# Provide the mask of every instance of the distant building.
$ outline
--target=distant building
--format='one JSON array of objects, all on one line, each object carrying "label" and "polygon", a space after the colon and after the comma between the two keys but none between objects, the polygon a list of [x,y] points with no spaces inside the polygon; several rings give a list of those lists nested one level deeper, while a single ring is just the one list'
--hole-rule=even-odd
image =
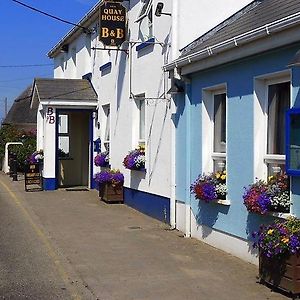
[{"label": "distant building", "polygon": [[31,130],[36,130],[37,126],[37,115],[38,105],[31,106],[32,85],[30,85],[14,100],[13,104],[4,120],[3,119],[2,125],[11,125],[16,128],[26,130],[26,131]]}]

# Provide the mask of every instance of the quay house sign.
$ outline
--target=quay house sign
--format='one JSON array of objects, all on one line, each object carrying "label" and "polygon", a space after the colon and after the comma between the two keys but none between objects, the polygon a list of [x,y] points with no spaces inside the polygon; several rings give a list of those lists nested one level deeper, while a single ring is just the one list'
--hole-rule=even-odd
[{"label": "quay house sign", "polygon": [[99,40],[106,46],[113,46],[120,47],[126,39],[127,14],[126,8],[119,2],[107,1],[103,1],[102,5],[100,5],[100,11],[99,34]]}]

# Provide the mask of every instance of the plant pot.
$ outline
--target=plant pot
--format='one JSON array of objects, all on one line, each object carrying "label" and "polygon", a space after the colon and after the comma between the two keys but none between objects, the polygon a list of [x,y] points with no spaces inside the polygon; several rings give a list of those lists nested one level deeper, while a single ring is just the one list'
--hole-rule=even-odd
[{"label": "plant pot", "polygon": [[276,288],[278,288],[286,292],[290,293],[294,295],[300,293],[300,254],[283,255],[283,256],[269,258],[263,255],[260,250],[259,259],[259,275],[261,282],[264,282]]},{"label": "plant pot", "polygon": [[108,203],[122,203],[124,202],[123,193],[123,186],[121,185],[116,186],[112,186],[112,184],[108,183],[104,183],[106,184],[100,184],[99,187],[99,196],[101,199],[102,200]]}]

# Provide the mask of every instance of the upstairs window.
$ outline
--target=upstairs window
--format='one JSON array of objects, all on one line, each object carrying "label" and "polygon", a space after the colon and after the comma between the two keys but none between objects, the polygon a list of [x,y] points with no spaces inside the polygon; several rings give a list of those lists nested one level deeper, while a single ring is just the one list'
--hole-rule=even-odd
[{"label": "upstairs window", "polygon": [[224,170],[226,166],[226,93],[221,93],[219,94],[214,94],[213,97],[213,151],[212,155],[213,163],[213,167],[214,171]]},{"label": "upstairs window", "polygon": [[265,158],[265,162],[267,165],[268,172],[268,176],[274,175],[285,171],[285,126],[285,118],[286,112],[290,107],[290,82],[281,82],[283,83],[272,84],[267,86],[268,99],[266,112],[267,114],[267,146]]},{"label": "upstairs window", "polygon": [[103,144],[106,152],[107,150],[109,153],[110,145],[110,105],[107,105],[103,106],[104,113],[104,117],[105,119],[103,123],[104,125],[105,123],[104,134]]},{"label": "upstairs window", "polygon": [[142,1],[142,6],[140,12],[136,21],[137,22],[138,22],[147,16],[148,16],[150,9],[151,11],[152,5],[152,0],[142,0],[141,3]]},{"label": "upstairs window", "polygon": [[142,41],[145,41],[153,37],[153,4],[152,0],[144,0],[143,2],[142,0],[142,5],[141,10],[136,21],[137,22],[139,23],[139,34]]}]

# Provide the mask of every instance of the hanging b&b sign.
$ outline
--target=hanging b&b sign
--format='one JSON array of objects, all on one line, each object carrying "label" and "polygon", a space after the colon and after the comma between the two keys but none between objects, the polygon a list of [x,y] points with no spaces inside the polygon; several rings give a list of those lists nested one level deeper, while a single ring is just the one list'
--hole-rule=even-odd
[{"label": "hanging b&b sign", "polygon": [[99,36],[99,40],[106,46],[115,46],[120,47],[126,39],[127,15],[127,11],[125,7],[119,2],[107,1],[105,0],[100,7],[100,17]]}]

